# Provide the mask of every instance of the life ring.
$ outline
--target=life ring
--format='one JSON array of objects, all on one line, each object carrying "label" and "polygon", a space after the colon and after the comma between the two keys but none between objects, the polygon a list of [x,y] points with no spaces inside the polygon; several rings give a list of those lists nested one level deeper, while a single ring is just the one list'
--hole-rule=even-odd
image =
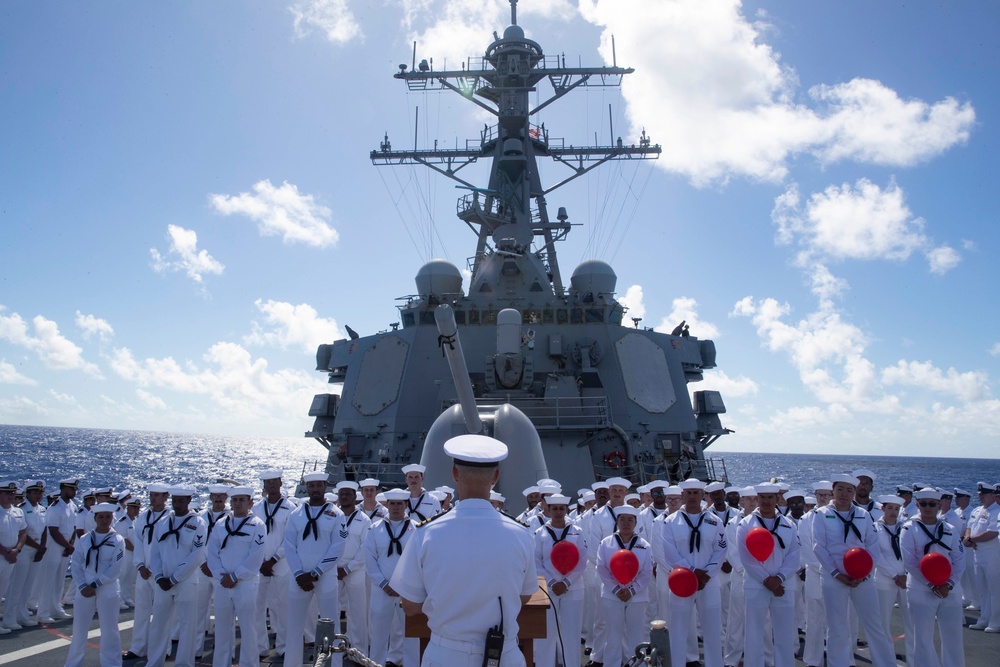
[{"label": "life ring", "polygon": [[625,453],[621,451],[614,451],[605,456],[604,460],[607,466],[613,468],[617,469],[622,467],[626,464],[627,460]]}]

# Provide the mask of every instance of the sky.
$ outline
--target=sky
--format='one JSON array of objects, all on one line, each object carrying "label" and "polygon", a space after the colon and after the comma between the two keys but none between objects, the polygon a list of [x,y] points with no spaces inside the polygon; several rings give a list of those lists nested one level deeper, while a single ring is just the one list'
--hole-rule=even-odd
[{"label": "sky", "polygon": [[[424,261],[441,256],[465,269],[476,239],[454,215],[458,191],[448,179],[411,167],[374,167],[368,155],[387,135],[395,147],[455,146],[477,138],[486,114],[451,93],[410,92],[392,76],[400,63],[430,58],[435,69],[458,68],[509,25],[509,0],[316,0],[253,2],[64,3],[9,0],[0,4],[0,423],[297,437],[311,427],[310,397],[331,389],[315,366],[316,345],[343,337],[346,325],[367,336],[398,322],[397,299],[415,292],[413,278]],[[996,166],[1000,127],[1000,7],[995,3],[745,2],[722,0],[521,0],[517,21],[544,50],[573,64],[635,67],[620,88],[583,89],[546,108],[537,119],[568,144],[636,142],[643,129],[663,150],[660,160],[611,163],[548,196],[549,207],[565,206],[575,227],[559,252],[564,280],[584,259],[599,258],[616,267],[619,296],[643,325],[668,331],[685,318],[693,335],[716,341],[719,367],[691,388],[723,391],[731,430],[716,450],[1000,458],[1000,336]],[[569,175],[557,165],[541,164],[543,183]],[[468,170],[485,185],[486,172],[478,165]]]}]

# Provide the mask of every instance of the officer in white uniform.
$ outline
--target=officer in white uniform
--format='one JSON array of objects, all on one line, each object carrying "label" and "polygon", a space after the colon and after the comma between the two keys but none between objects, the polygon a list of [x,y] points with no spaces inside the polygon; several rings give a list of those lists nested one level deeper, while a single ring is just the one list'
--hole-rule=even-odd
[{"label": "officer in white uniform", "polygon": [[[301,665],[303,661],[303,647],[307,623],[314,628],[317,619],[309,616],[310,604],[315,596],[318,601],[319,617],[339,620],[340,611],[337,569],[338,561],[343,554],[346,540],[341,532],[343,514],[325,498],[328,477],[325,472],[319,471],[303,475],[309,499],[291,513],[285,529],[285,554],[291,574],[289,581],[287,639],[284,662],[288,665]],[[342,666],[342,654],[334,654],[332,667]]]},{"label": "officer in white uniform", "polygon": [[286,647],[288,599],[290,573],[285,554],[284,540],[286,524],[295,505],[282,495],[282,469],[269,469],[260,473],[263,489],[263,496],[253,507],[253,513],[264,522],[267,534],[263,551],[263,561],[260,569],[261,577],[259,581],[257,606],[258,620],[257,635],[259,656],[264,657],[270,654],[267,620],[270,616],[270,628],[275,634],[275,650],[278,655],[283,655]]},{"label": "officer in white uniform", "polygon": [[409,519],[419,522],[424,521],[439,513],[441,509],[439,502],[431,496],[422,486],[426,467],[419,464],[409,464],[401,469],[404,474],[410,497],[407,502]]},{"label": "officer in white uniform", "polygon": [[858,480],[853,475],[834,475],[832,479],[834,496],[832,505],[817,509],[812,526],[813,551],[821,566],[823,596],[828,620],[827,661],[828,667],[848,667],[853,653],[853,642],[848,629],[850,624],[842,621],[848,618],[849,606],[853,606],[865,631],[873,664],[877,667],[895,667],[895,657],[888,631],[882,624],[879,612],[877,592],[873,578],[869,575],[863,579],[854,579],[844,572],[844,555],[852,548],[864,549],[873,559],[878,553],[878,535],[870,516],[866,511],[853,505],[854,493]]},{"label": "officer in white uniform", "polygon": [[[966,566],[965,553],[958,531],[952,525],[942,521],[937,517],[940,492],[934,489],[924,489],[914,493],[919,515],[904,526],[901,544],[905,566],[908,573],[908,591],[907,596],[915,644],[911,666],[916,667],[930,666],[953,667],[965,667],[962,631],[964,617],[960,580]],[[943,553],[951,563],[951,575],[946,583],[934,587],[923,575],[920,568],[921,560],[929,553]],[[936,620],[941,641],[940,662],[934,645],[935,623]]]},{"label": "officer in white uniform", "polygon": [[[20,509],[23,514],[26,528],[26,535],[23,547],[18,551],[7,591],[3,628],[12,629],[37,625],[37,621],[29,617],[28,603],[40,565],[34,561],[44,553],[44,544],[47,538],[45,523],[45,509],[40,502],[44,492],[44,483],[40,480],[27,480],[25,487],[25,500]],[[0,634],[4,634],[1,628]]]},{"label": "officer in white uniform", "polygon": [[338,562],[337,573],[341,592],[346,600],[347,626],[348,641],[363,652],[367,652],[369,643],[367,579],[365,572],[365,555],[364,544],[365,536],[371,526],[370,518],[357,505],[358,484],[350,480],[337,483],[336,490],[340,510],[344,513],[340,532],[345,541],[343,553]]},{"label": "officer in white uniform", "polygon": [[[197,612],[199,616],[198,622],[196,656],[201,657],[204,651],[205,636],[209,628],[209,620],[215,586],[213,584],[213,575],[206,555],[205,562],[201,563],[198,583]],[[223,484],[209,484],[210,506],[200,511],[199,515],[206,524],[206,546],[210,540],[217,522],[228,514],[227,502],[230,486]]]},{"label": "officer in white uniform", "polygon": [[912,661],[914,654],[914,633],[907,602],[907,576],[901,548],[901,542],[904,522],[898,520],[903,501],[899,496],[879,496],[878,502],[883,514],[875,523],[879,538],[879,554],[875,557],[875,577],[883,626],[890,629],[891,616],[894,605],[898,604],[903,621],[905,640],[905,654]]},{"label": "officer in white uniform", "polygon": [[205,558],[207,528],[204,521],[190,506],[195,487],[185,484],[170,486],[172,510],[155,525],[148,555],[148,566],[155,584],[153,592],[153,620],[150,626],[148,667],[162,667],[170,651],[172,628],[169,620],[174,613],[179,626],[178,640],[175,662],[176,667],[193,667],[197,643],[198,617],[195,611],[200,575],[198,570]]},{"label": "officer in white uniform", "polygon": [[663,545],[666,563],[671,569],[686,568],[694,572],[698,579],[698,591],[687,599],[669,592],[671,633],[670,638],[671,655],[674,667],[685,665],[688,632],[694,619],[692,611],[696,609],[701,625],[704,642],[705,667],[722,667],[721,596],[718,582],[715,575],[719,572],[726,555],[727,544],[724,527],[716,515],[702,508],[705,483],[696,479],[688,479],[678,485],[682,491],[684,504],[680,510],[668,516],[664,523]]},{"label": "officer in white uniform", "polygon": [[39,574],[39,594],[38,621],[42,623],[51,623],[55,620],[73,617],[62,608],[62,598],[69,558],[73,552],[76,535],[76,508],[72,501],[76,495],[80,480],[73,478],[69,478],[59,481],[60,497],[46,509],[46,525],[48,533],[47,549],[43,558]]},{"label": "officer in white uniform", "polygon": [[414,524],[405,517],[406,504],[409,494],[405,489],[393,489],[385,492],[387,516],[375,521],[365,537],[365,571],[371,585],[370,608],[370,657],[373,661],[386,667],[398,667],[402,665],[417,665],[419,661],[419,641],[415,638],[404,638],[405,622],[399,595],[390,585],[390,580],[400,557],[415,529]]},{"label": "officer in white uniform", "polygon": [[[13,505],[18,483],[12,480],[0,481],[0,594],[6,593],[20,553],[24,546],[27,538],[27,526],[23,511]],[[0,634],[7,634],[12,630],[20,630],[21,626],[17,622],[17,607],[12,604],[8,593],[3,623],[0,627]]]},{"label": "officer in white uniform", "polygon": [[[974,555],[967,553],[966,567],[962,575],[963,605],[970,610],[979,610],[978,595],[975,585],[975,572]],[[957,487],[953,489],[954,495],[954,511],[960,521],[955,525],[963,539],[966,532],[972,509],[969,507],[971,500],[971,492]]]},{"label": "officer in white uniform", "polygon": [[165,520],[169,512],[166,506],[170,487],[166,484],[157,482],[149,485],[147,490],[150,506],[139,514],[135,522],[135,535],[133,559],[137,575],[135,582],[135,595],[134,622],[131,648],[122,658],[129,660],[146,657],[148,652],[150,620],[152,615],[154,591],[156,584],[151,567],[150,560],[155,528],[161,522]]},{"label": "officer in white uniform", "polygon": [[135,528],[135,522],[141,510],[141,501],[137,498],[130,497],[126,504],[125,514],[115,519],[115,530],[125,539],[126,549],[122,570],[119,580],[123,608],[131,608],[135,607],[134,595],[137,573],[135,567],[134,555],[136,544],[138,540]]},{"label": "officer in white uniform", "polygon": [[230,667],[234,653],[233,630],[238,619],[241,633],[240,667],[259,667],[257,631],[258,622],[256,608],[260,567],[262,563],[266,529],[262,520],[251,512],[253,489],[247,486],[227,488],[232,511],[219,518],[209,539],[206,551],[207,562],[212,575],[212,584],[215,588],[214,601],[216,628],[213,667]]},{"label": "officer in white uniform", "polygon": [[390,580],[390,586],[400,594],[406,615],[426,614],[432,635],[422,661],[423,667],[483,667],[488,632],[495,627],[500,634],[491,645],[500,656],[500,664],[506,667],[524,667],[525,662],[517,643],[518,625],[516,616],[538,586],[531,533],[521,523],[492,509],[487,499],[491,488],[499,478],[498,463],[507,457],[507,447],[500,441],[481,435],[463,435],[447,440],[442,449],[454,462],[452,473],[461,502],[452,510],[420,525],[411,538]]},{"label": "officer in white uniform", "polygon": [[89,627],[95,612],[98,616],[100,629],[100,664],[104,667],[120,666],[122,662],[120,635],[118,625],[120,597],[118,580],[123,561],[125,548],[124,539],[112,527],[116,505],[111,503],[98,503],[91,510],[96,527],[80,538],[71,560],[71,570],[75,589],[73,631],[66,667],[80,667],[83,663]]},{"label": "officer in white uniform", "polygon": [[[603,652],[604,660],[612,665],[622,664],[634,654],[636,645],[643,641],[646,630],[645,619],[649,585],[652,579],[652,567],[650,543],[634,532],[639,512],[638,508],[626,505],[617,509],[616,531],[602,541],[598,547],[598,574],[602,582],[601,604],[606,626],[606,644]],[[631,580],[622,582],[615,578],[610,566],[612,557],[621,549],[634,553],[638,562],[638,570]]]},{"label": "officer in white uniform", "polygon": [[1000,506],[996,501],[996,487],[988,482],[979,482],[977,486],[981,505],[971,512],[965,535],[964,544],[974,554],[976,585],[980,592],[980,615],[977,623],[969,626],[971,629],[982,630],[992,633],[1000,633],[1000,538]]}]

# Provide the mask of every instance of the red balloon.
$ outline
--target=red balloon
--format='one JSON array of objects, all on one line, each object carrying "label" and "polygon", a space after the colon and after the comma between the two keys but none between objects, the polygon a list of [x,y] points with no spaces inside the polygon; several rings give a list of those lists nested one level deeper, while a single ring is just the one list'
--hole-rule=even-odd
[{"label": "red balloon", "polygon": [[844,571],[851,579],[860,580],[865,578],[871,573],[873,566],[873,560],[870,554],[864,549],[855,547],[847,551],[844,557]]},{"label": "red balloon", "polygon": [[671,591],[679,597],[686,598],[695,594],[698,589],[698,578],[692,570],[685,568],[676,568],[670,572],[668,579],[668,586]]},{"label": "red balloon", "polygon": [[952,570],[951,562],[947,556],[941,553],[935,552],[930,552],[923,556],[919,564],[920,570],[924,577],[934,586],[940,586],[946,583],[951,576]]},{"label": "red balloon", "polygon": [[554,568],[562,575],[566,575],[574,569],[579,562],[580,557],[578,548],[571,542],[564,540],[555,544],[550,553],[550,559]]},{"label": "red balloon", "polygon": [[758,526],[749,531],[746,537],[746,547],[750,554],[758,561],[763,562],[767,560],[773,552],[775,544],[774,538],[770,532],[766,528]]},{"label": "red balloon", "polygon": [[627,549],[621,549],[613,554],[609,562],[609,568],[613,576],[620,584],[624,585],[632,581],[638,572],[639,568],[639,563],[638,559],[634,553]]}]

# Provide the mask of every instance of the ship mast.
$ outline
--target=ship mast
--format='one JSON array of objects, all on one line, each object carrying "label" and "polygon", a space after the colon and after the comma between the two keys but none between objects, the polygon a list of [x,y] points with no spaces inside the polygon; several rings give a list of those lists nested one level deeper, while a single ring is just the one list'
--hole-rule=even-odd
[{"label": "ship mast", "polygon": [[[451,90],[497,117],[496,125],[484,127],[477,140],[467,140],[465,148],[431,149],[393,150],[387,135],[378,149],[371,152],[371,160],[377,165],[422,164],[448,177],[470,191],[458,200],[457,215],[477,233],[478,239],[471,284],[475,287],[486,257],[495,253],[531,259],[555,296],[561,296],[564,290],[554,243],[565,238],[571,227],[564,209],[560,209],[555,220],[550,219],[545,195],[610,160],[657,158],[662,150],[643,133],[638,144],[625,145],[620,137],[613,145],[566,146],[564,140],[550,137],[548,128],[531,123],[532,116],[578,87],[620,87],[623,76],[634,71],[631,67],[566,67],[565,57],[545,56],[540,45],[526,37],[516,21],[517,0],[511,0],[511,25],[491,43],[482,57],[470,57],[460,70],[433,71],[432,61],[414,59],[412,69],[402,64],[394,77],[403,80],[412,91]],[[548,189],[542,187],[537,162],[538,157],[548,157],[569,169],[569,175]],[[492,159],[489,185],[483,189],[463,179],[458,172],[482,158]],[[553,94],[532,108],[530,94],[547,78]]]}]

